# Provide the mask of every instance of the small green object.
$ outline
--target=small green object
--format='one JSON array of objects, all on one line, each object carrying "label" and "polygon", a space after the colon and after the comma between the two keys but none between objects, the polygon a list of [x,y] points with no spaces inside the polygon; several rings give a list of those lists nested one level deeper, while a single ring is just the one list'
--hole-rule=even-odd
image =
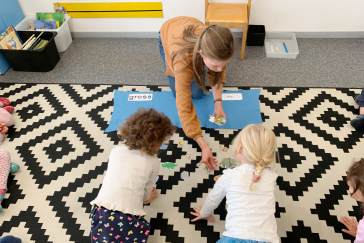
[{"label": "small green object", "polygon": [[220,117],[219,119],[218,117],[218,121],[217,119],[215,123],[218,124],[222,122],[223,118],[224,117]]},{"label": "small green object", "polygon": [[236,167],[237,165],[237,161],[234,159],[230,158],[227,158],[223,159],[221,166],[223,168],[229,168]]},{"label": "small green object", "polygon": [[177,166],[179,166],[177,164],[169,162],[165,162],[167,163],[163,163],[160,165],[164,168],[171,169],[173,169]]}]

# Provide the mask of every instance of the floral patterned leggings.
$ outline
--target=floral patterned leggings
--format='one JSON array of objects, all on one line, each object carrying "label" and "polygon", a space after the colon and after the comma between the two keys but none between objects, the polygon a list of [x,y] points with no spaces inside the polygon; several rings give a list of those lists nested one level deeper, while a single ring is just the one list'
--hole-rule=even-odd
[{"label": "floral patterned leggings", "polygon": [[93,205],[91,211],[90,217],[91,223],[91,243],[112,243],[110,242],[118,243],[143,243],[147,242],[147,241],[151,228],[150,224],[142,217],[139,217],[128,214],[125,214],[119,211],[114,211],[106,209],[106,208]]}]

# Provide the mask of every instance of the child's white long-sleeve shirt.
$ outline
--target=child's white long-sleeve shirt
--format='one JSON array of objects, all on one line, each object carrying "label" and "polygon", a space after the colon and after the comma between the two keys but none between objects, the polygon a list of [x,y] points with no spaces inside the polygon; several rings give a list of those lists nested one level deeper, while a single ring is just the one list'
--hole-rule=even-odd
[{"label": "child's white long-sleeve shirt", "polygon": [[259,182],[253,184],[253,188],[256,187],[256,191],[249,191],[249,185],[254,169],[254,165],[248,164],[244,164],[236,168],[224,170],[223,174],[216,183],[213,189],[208,195],[200,212],[201,217],[208,217],[214,209],[218,207],[222,200],[226,195],[227,213],[225,226],[227,230],[222,234],[225,236],[237,238],[276,243],[280,242],[277,233],[277,227],[275,217],[275,199],[274,192],[276,184],[277,173],[269,169],[264,169],[261,174],[261,178]]},{"label": "child's white long-sleeve shirt", "polygon": [[149,199],[152,190],[159,172],[160,162],[157,156],[148,155],[144,153],[142,155],[140,150],[129,150],[127,146],[123,145],[119,145],[112,149],[109,157],[108,168],[98,195],[91,203],[91,205],[95,204],[99,206],[102,206],[110,210],[119,211],[128,214],[143,216],[147,214],[143,209],[143,202]]}]

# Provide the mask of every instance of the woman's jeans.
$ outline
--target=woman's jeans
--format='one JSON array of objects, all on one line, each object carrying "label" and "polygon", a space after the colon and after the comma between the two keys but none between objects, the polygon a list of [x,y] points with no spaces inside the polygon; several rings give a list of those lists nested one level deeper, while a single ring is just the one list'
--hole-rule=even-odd
[{"label": "woman's jeans", "polygon": [[361,94],[359,98],[359,105],[360,107],[364,107],[364,89],[363,87]]},{"label": "woman's jeans", "polygon": [[[191,84],[191,97],[194,99],[201,99],[204,94],[204,93],[201,87],[199,87],[195,81],[194,79]],[[165,53],[162,44],[160,34],[159,35],[158,42],[158,47],[163,61],[164,67],[165,72],[166,70]],[[174,96],[175,97],[176,97],[175,82],[175,78],[171,76],[167,75],[168,80],[169,82],[170,88]],[[206,79],[206,72],[205,74],[205,81]]]}]

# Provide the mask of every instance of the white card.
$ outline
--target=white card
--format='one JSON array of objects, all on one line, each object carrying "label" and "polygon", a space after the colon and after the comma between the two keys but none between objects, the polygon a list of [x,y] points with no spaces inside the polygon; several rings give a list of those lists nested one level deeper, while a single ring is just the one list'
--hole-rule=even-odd
[{"label": "white card", "polygon": [[222,93],[222,100],[242,100],[243,98],[242,94],[240,93]]},{"label": "white card", "polygon": [[153,94],[145,94],[142,93],[138,94],[130,94],[128,97],[128,101],[151,101],[153,97]]}]

